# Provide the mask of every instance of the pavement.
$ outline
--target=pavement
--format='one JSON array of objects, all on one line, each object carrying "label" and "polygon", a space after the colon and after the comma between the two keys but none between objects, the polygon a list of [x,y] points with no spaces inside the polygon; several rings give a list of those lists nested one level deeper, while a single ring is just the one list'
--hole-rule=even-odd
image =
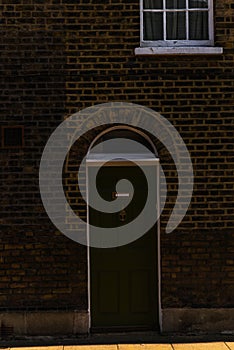
[{"label": "pavement", "polygon": [[234,350],[234,333],[230,332],[218,334],[169,334],[160,334],[156,332],[125,332],[120,333],[98,333],[69,337],[51,337],[47,336],[35,337],[26,337],[7,339],[0,339],[0,349],[13,350]]},{"label": "pavement", "polygon": [[224,335],[178,335],[174,336],[168,335],[164,336],[159,334],[134,334],[108,334],[90,335],[86,337],[66,338],[37,337],[0,340],[0,349],[15,350],[234,350],[234,334]]},{"label": "pavement", "polygon": [[[234,342],[205,342],[201,343],[185,343],[155,344],[120,344],[102,345],[104,344],[96,345],[68,345],[48,346],[26,347],[21,347],[20,350],[234,350]],[[13,350],[19,350],[19,347],[9,347],[6,349]]]}]

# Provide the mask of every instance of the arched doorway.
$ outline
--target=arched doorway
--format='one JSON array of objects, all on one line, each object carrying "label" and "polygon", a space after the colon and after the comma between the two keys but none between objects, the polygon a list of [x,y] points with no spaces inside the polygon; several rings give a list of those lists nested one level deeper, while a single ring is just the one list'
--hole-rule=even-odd
[{"label": "arched doorway", "polygon": [[[160,287],[159,224],[158,222],[137,240],[125,245],[108,248],[89,248],[89,288],[90,326],[92,331],[148,330],[159,329],[160,317]],[[134,190],[134,196],[131,202],[125,209],[115,213],[104,213],[88,207],[88,230],[95,230],[94,225],[106,228],[117,227],[121,228],[136,217],[141,211],[147,198],[147,187],[142,169],[150,173],[155,180],[153,186],[150,190],[155,194],[154,199],[155,210],[159,210],[159,162],[154,145],[149,137],[140,131],[131,127],[121,126],[116,126],[106,130],[96,137],[90,147],[86,162],[87,166],[87,185],[88,201],[93,196],[91,182],[97,167],[100,167],[97,178],[97,185],[99,193],[105,200],[111,201],[118,197],[127,197],[129,193],[117,193],[115,185],[120,180],[124,178],[132,183]],[[139,149],[128,144],[128,150],[123,142],[118,143],[114,149],[109,150],[109,144],[103,141],[111,140],[119,138],[133,140],[140,144]],[[134,163],[136,159],[141,168],[137,167]],[[145,152],[142,152],[142,144],[145,148]]]}]

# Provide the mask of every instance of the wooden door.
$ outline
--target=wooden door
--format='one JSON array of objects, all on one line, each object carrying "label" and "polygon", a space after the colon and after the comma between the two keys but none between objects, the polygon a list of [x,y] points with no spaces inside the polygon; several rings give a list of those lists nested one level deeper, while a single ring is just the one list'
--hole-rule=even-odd
[{"label": "wooden door", "polygon": [[[140,238],[133,242],[123,246],[115,248],[90,248],[91,310],[91,323],[92,329],[109,329],[113,330],[142,329],[154,329],[158,328],[157,264],[157,235],[156,225]],[[98,175],[97,182],[97,186],[100,193],[106,200],[111,200],[114,192],[116,183],[121,179],[126,178],[133,184],[134,190],[134,197],[131,203],[126,207],[124,212],[120,212],[112,214],[101,213],[90,209],[90,223],[105,227],[118,227],[123,230],[123,225],[134,219],[143,209],[145,200],[147,200],[147,185],[144,178],[143,172],[138,168],[134,166],[115,166],[113,167],[102,167]],[[155,208],[156,206],[156,184],[155,188],[150,190],[155,191]],[[152,176],[155,176],[155,168],[152,167]],[[92,168],[90,168],[89,173],[92,177]],[[90,188],[90,196],[92,196],[92,189]]]}]

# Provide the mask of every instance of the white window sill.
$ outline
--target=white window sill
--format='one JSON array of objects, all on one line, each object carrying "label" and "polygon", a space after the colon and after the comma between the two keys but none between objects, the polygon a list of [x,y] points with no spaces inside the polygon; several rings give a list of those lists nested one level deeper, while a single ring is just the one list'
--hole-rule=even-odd
[{"label": "white window sill", "polygon": [[222,54],[223,52],[223,48],[221,47],[203,47],[199,46],[197,47],[193,46],[195,47],[141,47],[135,48],[135,55],[193,55],[197,54],[201,55],[211,55]]}]

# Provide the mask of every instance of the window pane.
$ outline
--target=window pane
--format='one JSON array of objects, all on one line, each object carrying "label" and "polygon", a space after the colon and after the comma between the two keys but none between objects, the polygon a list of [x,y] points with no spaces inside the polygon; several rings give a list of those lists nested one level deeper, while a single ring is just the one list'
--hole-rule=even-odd
[{"label": "window pane", "polygon": [[208,15],[207,11],[194,11],[189,13],[189,30],[190,28],[189,39],[192,40],[208,40],[209,37],[208,32]]},{"label": "window pane", "polygon": [[186,0],[166,0],[166,8],[169,9],[183,9],[181,8],[185,9],[186,7]]},{"label": "window pane", "polygon": [[189,0],[189,8],[208,8],[208,0]]},{"label": "window pane", "polygon": [[144,12],[144,19],[143,17],[144,23],[144,32],[143,34],[144,40],[152,40],[150,41],[159,40],[163,40],[163,14],[161,13]]},{"label": "window pane", "polygon": [[179,12],[173,13],[169,12],[168,14],[167,12],[167,21],[166,25],[167,29],[167,40],[181,40],[186,39],[186,22],[185,17],[186,19],[185,12]]},{"label": "window pane", "polygon": [[163,7],[163,0],[144,0],[143,3],[143,8],[146,9],[162,9]]}]

